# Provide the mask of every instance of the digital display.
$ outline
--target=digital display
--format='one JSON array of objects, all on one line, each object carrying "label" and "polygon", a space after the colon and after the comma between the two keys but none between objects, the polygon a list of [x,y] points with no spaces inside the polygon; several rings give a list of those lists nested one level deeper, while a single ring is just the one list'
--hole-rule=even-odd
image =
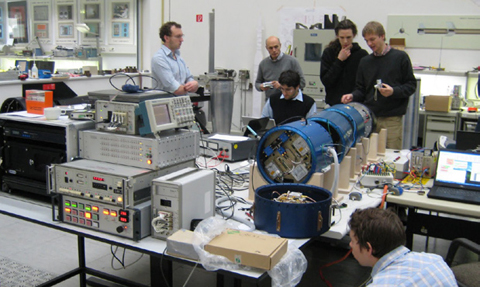
[{"label": "digital display", "polygon": [[168,106],[167,104],[158,104],[152,106],[154,112],[156,125],[158,126],[171,123],[171,121]]},{"label": "digital display", "polygon": [[172,201],[168,200],[161,199],[160,201],[160,205],[162,206],[171,207],[171,202]]},{"label": "digital display", "polygon": [[104,178],[94,176],[93,179],[94,180],[98,181],[102,181],[103,183],[104,179]]}]

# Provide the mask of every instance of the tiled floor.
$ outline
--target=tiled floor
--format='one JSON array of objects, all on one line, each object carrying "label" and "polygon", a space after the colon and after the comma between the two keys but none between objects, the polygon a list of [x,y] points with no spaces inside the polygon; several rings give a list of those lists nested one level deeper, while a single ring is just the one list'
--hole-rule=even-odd
[{"label": "tiled floor", "polygon": [[[77,245],[76,236],[4,215],[0,215],[0,255],[27,266],[58,275],[77,267]],[[103,243],[86,239],[86,248],[87,266],[108,273],[148,285],[150,281],[150,271],[149,256],[127,250],[125,256],[125,261],[126,268],[122,268],[118,262],[112,260],[110,245]],[[348,250],[348,239],[339,242],[329,243],[315,239],[302,249],[309,263],[307,270],[298,286],[328,286],[320,280],[319,267],[325,264],[339,259],[345,255]],[[335,287],[358,286],[369,276],[370,268],[360,267],[351,255],[341,263],[327,268],[322,273]],[[201,267],[197,267],[186,286],[215,286],[216,273],[204,271]],[[193,267],[174,263],[174,283],[172,287],[183,286]],[[445,257],[450,241],[435,239],[429,239],[428,252],[434,252]],[[414,246],[414,251],[425,251],[425,237],[415,235]],[[77,276],[58,285],[59,286],[73,287],[79,285]],[[261,286],[270,286],[270,279],[263,281]],[[116,256],[122,258],[123,249],[119,249]],[[243,286],[251,287],[251,284],[243,284]]]}]

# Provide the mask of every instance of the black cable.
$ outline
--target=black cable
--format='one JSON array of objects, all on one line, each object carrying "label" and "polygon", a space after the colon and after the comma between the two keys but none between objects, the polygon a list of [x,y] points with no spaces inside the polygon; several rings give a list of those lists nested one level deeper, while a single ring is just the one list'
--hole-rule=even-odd
[{"label": "black cable", "polygon": [[277,124],[277,126],[279,126],[283,124],[289,123],[295,121],[300,120],[304,118],[303,116],[294,116],[289,118],[288,118],[281,122],[282,123]]},{"label": "black cable", "polygon": [[167,249],[165,246],[164,252],[163,250],[162,255],[160,259],[160,268],[161,274],[167,287],[171,287],[170,286],[167,280],[163,271],[163,258],[165,255],[165,253]]},{"label": "black cable", "polygon": [[122,75],[128,77],[128,78],[125,83],[126,84],[131,80],[133,84],[133,85],[137,85],[136,84],[133,78],[129,75],[125,73],[115,73],[117,74],[113,74],[109,79],[109,82],[112,87],[117,90],[123,92],[123,90],[118,88],[112,83],[112,79],[118,76]]},{"label": "black cable", "polygon": [[112,260],[112,269],[113,267],[113,258],[115,258],[120,264],[123,268],[125,268],[124,261],[123,262],[124,257],[121,261],[116,255],[116,251],[118,250],[118,246],[114,246],[116,247],[115,251],[113,251],[113,246],[115,245],[111,245],[110,248],[111,253],[113,257]]}]

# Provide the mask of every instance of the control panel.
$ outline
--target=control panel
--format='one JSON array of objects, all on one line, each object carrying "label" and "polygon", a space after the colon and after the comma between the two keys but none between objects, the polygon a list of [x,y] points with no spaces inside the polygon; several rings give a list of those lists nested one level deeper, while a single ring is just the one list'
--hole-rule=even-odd
[{"label": "control panel", "polygon": [[142,137],[130,135],[99,132],[101,131],[90,130],[79,133],[79,153],[81,158],[96,160],[149,169],[159,169],[184,162],[193,160],[198,157],[200,152],[199,141],[200,135],[198,131],[182,129],[178,130],[165,131],[160,138],[150,137]]},{"label": "control panel", "polygon": [[76,161],[54,165],[49,168],[49,191],[55,193],[73,196],[124,208],[136,205],[142,202],[150,199],[150,188],[152,180],[162,174],[160,170],[150,170],[108,163],[83,159]]},{"label": "control panel", "polygon": [[97,100],[95,104],[96,130],[108,132],[120,133],[138,135],[139,133],[138,118],[135,114],[135,111],[138,107],[138,103],[119,102],[111,101]]},{"label": "control panel", "polygon": [[61,204],[60,219],[62,222],[87,228],[135,240],[139,240],[150,235],[150,213],[151,205],[150,201],[143,203],[132,208],[128,208],[124,209],[113,205],[101,203],[83,198],[79,198],[68,196],[62,196]]}]

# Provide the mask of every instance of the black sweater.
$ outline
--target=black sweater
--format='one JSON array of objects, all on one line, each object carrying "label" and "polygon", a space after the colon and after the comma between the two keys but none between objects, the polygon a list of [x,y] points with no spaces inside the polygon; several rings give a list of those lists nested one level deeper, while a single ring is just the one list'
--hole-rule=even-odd
[{"label": "black sweater", "polygon": [[352,93],[355,87],[355,80],[359,63],[362,58],[368,55],[367,51],[363,50],[357,43],[353,43],[350,56],[344,61],[338,60],[338,55],[339,51],[332,47],[327,47],[322,54],[320,72],[320,78],[326,90],[326,103],[331,106],[341,103],[341,99],[344,94]]},{"label": "black sweater", "polygon": [[[356,79],[356,88],[353,94],[353,101],[364,103],[378,117],[383,117],[400,116],[405,114],[408,105],[409,97],[416,91],[416,81],[410,60],[408,56],[405,52],[392,48],[386,55],[380,56],[374,56],[371,54],[363,58],[360,62]],[[393,94],[389,97],[384,97],[377,90],[377,101],[374,96],[377,79],[381,79],[382,83],[390,85],[393,89]]]},{"label": "black sweater", "polygon": [[[293,117],[300,117],[305,118],[315,101],[310,97],[304,94],[303,95],[303,101],[293,100],[280,99],[281,95],[275,95],[270,97],[270,105],[272,109],[273,113],[273,117],[277,125],[281,124],[284,121]],[[295,119],[299,121],[299,118]]]}]

